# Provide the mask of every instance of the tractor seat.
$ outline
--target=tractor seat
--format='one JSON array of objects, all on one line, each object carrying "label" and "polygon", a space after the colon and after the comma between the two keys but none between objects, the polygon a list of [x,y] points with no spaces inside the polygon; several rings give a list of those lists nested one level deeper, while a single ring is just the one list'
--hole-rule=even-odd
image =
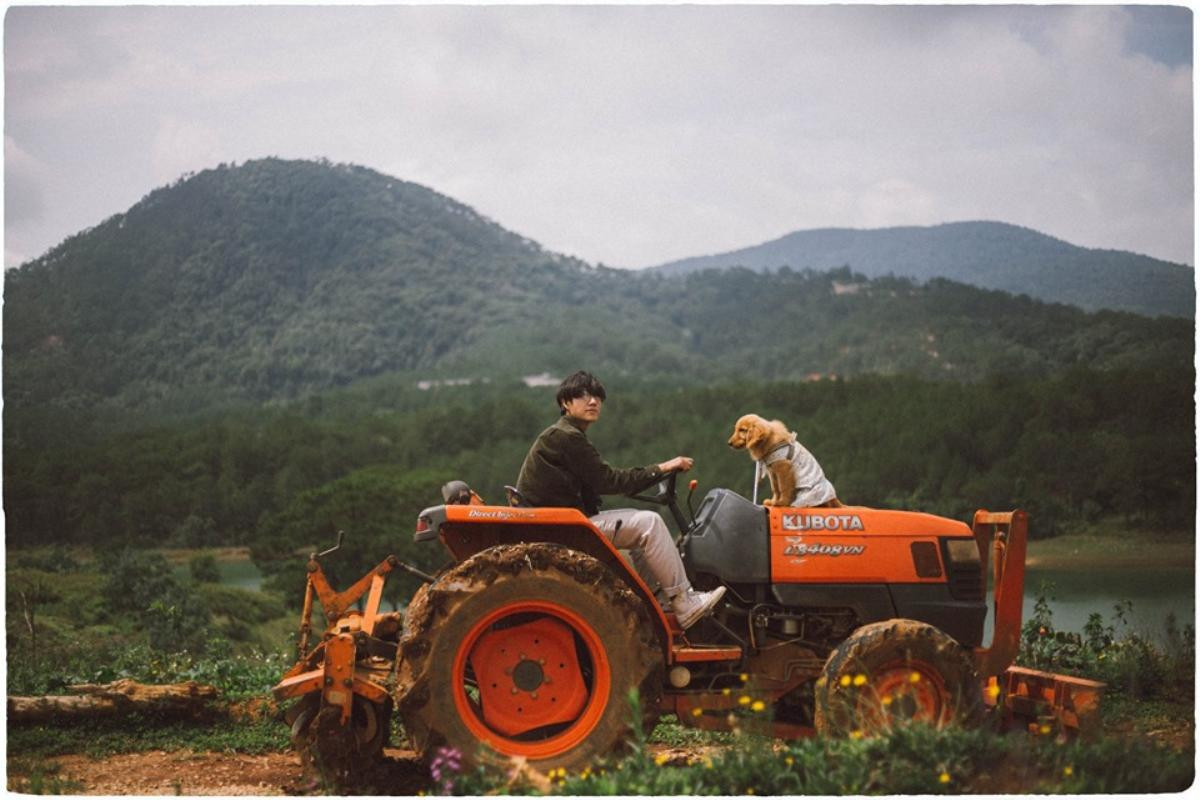
[{"label": "tractor seat", "polygon": [[478,505],[483,504],[483,500],[462,480],[453,480],[442,486],[443,501],[448,505]]}]

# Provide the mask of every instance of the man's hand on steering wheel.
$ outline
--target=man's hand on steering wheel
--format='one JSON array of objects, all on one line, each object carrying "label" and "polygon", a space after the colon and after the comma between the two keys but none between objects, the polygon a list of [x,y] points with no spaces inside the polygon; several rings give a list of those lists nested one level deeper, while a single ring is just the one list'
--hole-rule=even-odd
[{"label": "man's hand on steering wheel", "polygon": [[693,465],[694,461],[691,457],[683,456],[679,456],[658,465],[660,471],[664,473],[683,472],[690,470]]}]

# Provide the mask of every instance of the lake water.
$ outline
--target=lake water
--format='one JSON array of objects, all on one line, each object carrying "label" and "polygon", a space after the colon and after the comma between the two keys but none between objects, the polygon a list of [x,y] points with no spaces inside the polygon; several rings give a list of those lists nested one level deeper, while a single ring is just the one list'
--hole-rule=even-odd
[{"label": "lake water", "polygon": [[[260,591],[264,577],[253,561],[248,558],[238,558],[234,559],[220,559],[216,562],[221,584],[253,591]],[[179,578],[186,579],[190,576],[190,569],[187,563],[182,563],[175,566],[174,571]]]},{"label": "lake water", "polygon": [[[1081,632],[1090,614],[1100,612],[1106,624],[1114,623],[1114,604],[1126,600],[1132,602],[1132,610],[1126,615],[1129,631],[1117,626],[1117,632],[1138,632],[1160,642],[1164,635],[1164,621],[1168,613],[1173,612],[1180,628],[1195,619],[1195,579],[1193,566],[1189,564],[1178,568],[1140,569],[1121,568],[1099,569],[1048,569],[1032,567],[1027,568],[1022,620],[1031,618],[1039,591],[1044,581],[1050,588],[1048,593],[1054,627],[1061,631]],[[217,562],[223,583],[254,591],[261,589],[263,576],[253,562],[247,559]],[[993,620],[990,607],[983,642],[990,642]]]},{"label": "lake water", "polygon": [[251,559],[240,560],[218,561],[217,565],[221,578],[221,583],[254,591],[260,591],[264,576]]},{"label": "lake water", "polygon": [[[1174,613],[1179,628],[1195,621],[1195,567],[1190,563],[1182,567],[1145,569],[1119,568],[1060,569],[1027,568],[1022,620],[1027,620],[1032,616],[1036,600],[1043,582],[1047,583],[1053,624],[1056,630],[1081,632],[1091,613],[1100,613],[1106,624],[1114,624],[1118,636],[1125,630],[1114,619],[1114,606],[1119,602],[1129,600],[1133,607],[1125,614],[1128,630],[1161,642],[1165,634],[1164,621],[1169,613]],[[990,640],[990,613],[985,642]]]}]

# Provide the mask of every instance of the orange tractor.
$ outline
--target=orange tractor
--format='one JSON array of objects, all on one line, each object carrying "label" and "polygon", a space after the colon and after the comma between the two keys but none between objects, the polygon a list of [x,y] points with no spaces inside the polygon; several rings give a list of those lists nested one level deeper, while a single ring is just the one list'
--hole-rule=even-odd
[{"label": "orange tractor", "polygon": [[[471,492],[419,513],[416,541],[442,541],[454,563],[425,581],[402,615],[379,613],[384,578],[401,563],[392,556],[341,594],[328,585],[315,555],[310,561],[299,661],[274,689],[277,699],[297,698],[288,715],[297,749],[324,769],[344,776],[382,753],[394,705],[415,748],[428,759],[441,746],[456,748],[469,760],[489,751],[523,758],[539,770],[580,767],[618,747],[632,724],[652,725],[663,713],[675,713],[682,724],[711,729],[729,728],[743,704],[761,710],[775,737],[876,732],[914,719],[938,726],[975,724],[991,704],[1009,721],[1054,718],[1063,729],[1087,727],[1095,717],[1102,684],[1010,667],[1019,647],[1027,522],[1024,512],[976,512],[971,525],[927,514],[866,508],[766,508],[725,489],[713,489],[687,518],[677,502],[674,474],[638,499],[666,507],[681,532],[678,544],[692,583],[699,589],[727,586],[723,607],[684,634],[652,587],[584,516],[574,509],[483,505]],[[308,650],[308,627],[315,593],[330,623],[320,642]],[[988,560],[992,562],[994,635],[984,646]],[[643,720],[633,720],[629,690],[637,690]],[[351,607],[366,594],[362,610]]]}]

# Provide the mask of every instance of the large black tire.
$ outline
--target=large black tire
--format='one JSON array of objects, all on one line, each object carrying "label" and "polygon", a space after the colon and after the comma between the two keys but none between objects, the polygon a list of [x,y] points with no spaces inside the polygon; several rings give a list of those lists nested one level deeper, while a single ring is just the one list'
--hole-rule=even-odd
[{"label": "large black tire", "polygon": [[480,763],[488,749],[503,756],[522,756],[535,769],[578,768],[615,750],[626,738],[632,720],[628,692],[637,688],[645,719],[655,718],[663,683],[663,656],[642,602],[605,565],[590,556],[552,543],[501,545],[476,554],[418,591],[409,605],[399,651],[397,707],[414,748],[428,760],[443,746],[457,749],[467,761]]},{"label": "large black tire", "polygon": [[821,734],[839,736],[854,734],[871,736],[915,721],[937,727],[978,725],[983,713],[981,686],[968,651],[946,633],[926,623],[904,619],[893,619],[859,627],[829,656],[815,689],[815,726]]}]

